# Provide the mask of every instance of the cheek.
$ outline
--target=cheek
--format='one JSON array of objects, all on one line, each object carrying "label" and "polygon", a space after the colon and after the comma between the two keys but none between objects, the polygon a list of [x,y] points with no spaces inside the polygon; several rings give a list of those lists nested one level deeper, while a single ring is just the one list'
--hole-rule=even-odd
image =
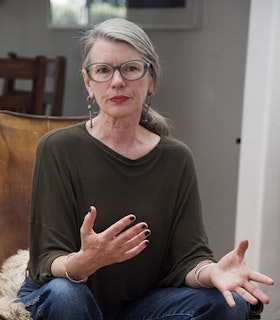
[{"label": "cheek", "polygon": [[139,87],[135,89],[136,90],[131,91],[131,95],[132,99],[133,100],[135,104],[139,105],[141,108],[144,102],[145,102],[147,94],[147,91],[145,90],[139,90]]},{"label": "cheek", "polygon": [[137,94],[138,99],[142,101],[143,102],[145,101],[148,94],[152,92],[153,92],[153,88],[152,81],[143,81],[143,83],[139,83],[135,85],[134,89],[136,96]]},{"label": "cheek", "polygon": [[92,93],[94,98],[95,98],[97,102],[103,102],[101,101],[105,98],[103,98],[105,94],[106,90],[104,90],[100,84],[97,89],[96,84],[97,83],[92,83],[91,88]]}]

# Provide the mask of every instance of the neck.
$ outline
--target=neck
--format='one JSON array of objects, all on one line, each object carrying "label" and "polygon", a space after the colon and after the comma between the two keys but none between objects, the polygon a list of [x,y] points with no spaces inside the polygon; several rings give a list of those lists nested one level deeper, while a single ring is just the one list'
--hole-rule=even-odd
[{"label": "neck", "polygon": [[128,147],[135,144],[134,143],[138,140],[140,135],[143,128],[139,124],[139,119],[134,120],[130,119],[117,119],[109,118],[99,115],[92,120],[93,126],[89,130],[91,135],[105,144],[110,145],[108,146],[120,145]]},{"label": "neck", "polygon": [[160,140],[159,136],[147,130],[143,127],[139,125],[138,121],[133,123],[131,120],[127,121],[119,121],[121,120],[113,121],[107,121],[100,115],[93,119],[93,125],[91,129],[88,121],[87,126],[89,132],[92,136],[100,141],[111,149],[120,154],[132,160],[137,159],[145,155],[153,149]]}]

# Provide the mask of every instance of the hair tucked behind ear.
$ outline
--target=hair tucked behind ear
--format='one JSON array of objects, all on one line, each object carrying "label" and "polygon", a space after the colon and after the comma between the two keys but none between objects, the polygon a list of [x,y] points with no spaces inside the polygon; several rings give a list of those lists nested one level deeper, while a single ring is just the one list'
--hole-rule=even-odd
[{"label": "hair tucked behind ear", "polygon": [[[158,56],[151,41],[145,32],[136,24],[125,19],[115,18],[117,19],[109,19],[97,25],[91,30],[87,31],[81,39],[83,46],[83,63],[82,67],[84,68],[91,63],[90,58],[90,52],[97,40],[102,39],[108,39],[108,40],[124,42],[136,49],[142,56],[144,60],[150,63],[151,65],[150,71],[153,78],[155,88],[156,88],[160,77],[161,69]],[[146,113],[144,105],[141,117],[140,124],[149,130],[161,136],[165,136],[169,134],[170,129],[167,120],[157,112],[149,107],[149,112]]]}]

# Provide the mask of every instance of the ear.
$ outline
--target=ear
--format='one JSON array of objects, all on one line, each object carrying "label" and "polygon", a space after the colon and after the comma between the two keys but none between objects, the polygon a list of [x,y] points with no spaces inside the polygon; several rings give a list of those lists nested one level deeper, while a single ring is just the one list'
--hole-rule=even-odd
[{"label": "ear", "polygon": [[91,79],[89,78],[85,69],[82,69],[82,74],[84,82],[85,87],[88,92],[89,96],[92,98],[94,98],[94,95],[93,90],[91,86]]},{"label": "ear", "polygon": [[155,95],[154,91],[154,87],[152,86],[150,86],[147,93],[147,96],[154,96]]},{"label": "ear", "polygon": [[148,88],[148,95],[153,94],[154,94],[155,86],[154,79],[151,73],[150,82]]}]

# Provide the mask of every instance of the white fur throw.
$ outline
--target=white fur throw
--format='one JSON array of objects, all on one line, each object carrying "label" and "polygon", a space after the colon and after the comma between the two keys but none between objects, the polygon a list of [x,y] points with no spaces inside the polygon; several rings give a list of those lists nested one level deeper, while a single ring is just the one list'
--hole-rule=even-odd
[{"label": "white fur throw", "polygon": [[25,308],[23,304],[19,303],[13,303],[17,296],[17,292],[25,278],[25,271],[29,257],[29,250],[19,250],[16,255],[14,255],[9,258],[3,263],[2,268],[0,274],[0,315],[3,319],[10,320],[28,320],[32,319],[29,312]]}]

